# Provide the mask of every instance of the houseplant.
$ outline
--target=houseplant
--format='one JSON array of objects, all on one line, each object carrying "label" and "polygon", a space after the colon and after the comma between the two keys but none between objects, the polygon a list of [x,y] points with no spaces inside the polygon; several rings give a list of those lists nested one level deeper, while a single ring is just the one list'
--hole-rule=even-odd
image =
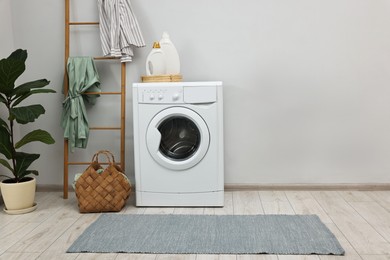
[{"label": "houseplant", "polygon": [[20,75],[25,71],[25,62],[27,58],[27,50],[18,49],[12,53],[9,57],[0,60],[0,101],[6,108],[5,116],[0,117],[0,163],[13,174],[9,177],[0,173],[1,177],[7,177],[0,184],[1,191],[5,205],[5,211],[8,213],[24,213],[35,209],[34,199],[35,197],[35,179],[30,175],[38,175],[38,171],[29,169],[31,164],[40,157],[40,154],[23,152],[18,149],[29,143],[38,141],[47,144],[54,144],[54,139],[47,131],[39,129],[30,132],[20,139],[16,141],[15,130],[16,124],[25,125],[34,121],[41,115],[45,113],[45,110],[41,104],[37,104],[22,106],[20,104],[34,94],[47,93],[56,93],[51,89],[42,89],[49,84],[48,80],[42,79],[29,82],[16,86],[15,82]]}]

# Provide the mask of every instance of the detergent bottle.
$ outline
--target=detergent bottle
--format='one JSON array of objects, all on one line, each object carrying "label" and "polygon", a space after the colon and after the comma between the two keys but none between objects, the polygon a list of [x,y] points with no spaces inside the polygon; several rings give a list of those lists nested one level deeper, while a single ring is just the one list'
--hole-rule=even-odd
[{"label": "detergent bottle", "polygon": [[170,39],[168,32],[164,32],[162,36],[162,38],[159,43],[160,43],[161,48],[164,53],[166,62],[166,74],[173,75],[180,74],[180,61],[178,53],[174,45]]},{"label": "detergent bottle", "polygon": [[152,51],[151,51],[147,57],[146,62],[146,74],[149,76],[162,75],[166,74],[166,62],[165,55],[163,51],[160,47],[160,46],[159,42],[154,42]]}]

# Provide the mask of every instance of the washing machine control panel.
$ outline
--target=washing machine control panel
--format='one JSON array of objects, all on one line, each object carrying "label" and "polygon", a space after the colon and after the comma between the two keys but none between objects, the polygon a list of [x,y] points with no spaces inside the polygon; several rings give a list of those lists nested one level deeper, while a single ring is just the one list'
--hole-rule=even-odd
[{"label": "washing machine control panel", "polygon": [[183,87],[181,86],[171,86],[169,87],[154,87],[140,88],[138,91],[138,99],[139,103],[183,103]]}]

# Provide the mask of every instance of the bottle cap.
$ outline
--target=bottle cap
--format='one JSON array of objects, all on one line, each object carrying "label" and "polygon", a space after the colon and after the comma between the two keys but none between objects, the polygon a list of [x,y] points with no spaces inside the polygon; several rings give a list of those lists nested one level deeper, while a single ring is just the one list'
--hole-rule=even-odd
[{"label": "bottle cap", "polygon": [[154,50],[156,48],[160,48],[160,43],[158,42],[154,42],[153,46]]}]

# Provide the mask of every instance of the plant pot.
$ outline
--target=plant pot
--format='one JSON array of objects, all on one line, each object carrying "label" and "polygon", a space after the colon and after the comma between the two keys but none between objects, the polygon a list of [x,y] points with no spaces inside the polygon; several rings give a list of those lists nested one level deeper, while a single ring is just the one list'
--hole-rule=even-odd
[{"label": "plant pot", "polygon": [[35,210],[36,206],[34,202],[35,198],[36,184],[36,179],[31,177],[26,177],[24,181],[17,183],[12,183],[7,180],[3,180],[0,184],[1,191],[3,199],[5,206],[4,211],[10,214],[20,214],[29,212]]}]

